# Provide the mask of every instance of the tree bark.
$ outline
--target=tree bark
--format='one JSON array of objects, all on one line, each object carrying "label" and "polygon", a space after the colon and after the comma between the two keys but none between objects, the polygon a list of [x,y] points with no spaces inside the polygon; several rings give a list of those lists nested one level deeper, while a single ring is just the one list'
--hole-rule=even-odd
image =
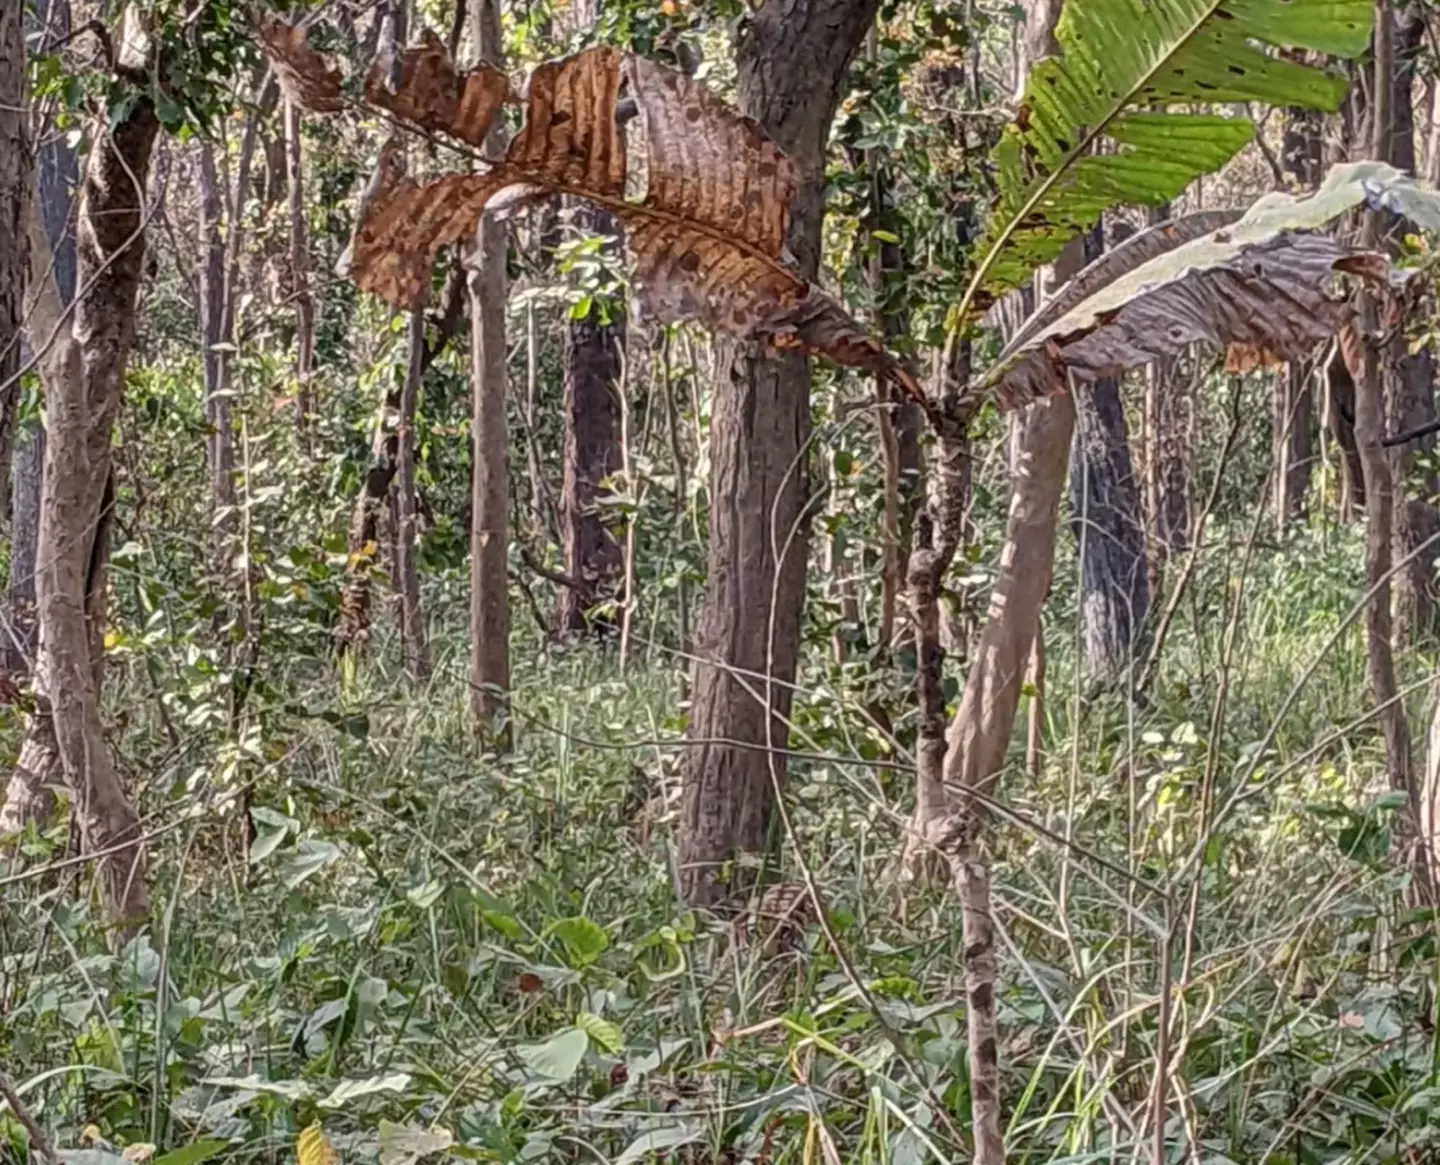
[{"label": "tree bark", "polygon": [[6,160],[0,168],[0,516],[10,512],[10,468],[16,406],[18,401],[22,311],[28,261],[28,217],[34,178],[33,160],[26,127],[25,55],[20,0],[0,0],[0,159]]},{"label": "tree bark", "polygon": [[[557,628],[566,632],[613,630],[613,619],[592,617],[591,608],[613,593],[622,565],[622,548],[604,520],[597,503],[603,492],[602,481],[620,471],[622,465],[620,407],[617,395],[621,374],[625,325],[623,307],[617,296],[608,321],[602,322],[598,305],[592,303],[584,318],[569,320],[565,336],[564,373],[563,479],[559,514],[565,573],[581,586],[560,587],[557,602]],[[610,213],[598,207],[576,207],[576,225],[588,234],[613,235],[616,229]]]},{"label": "tree bark", "polygon": [[303,161],[301,135],[301,112],[288,98],[284,105],[285,154],[288,191],[290,291],[294,298],[296,326],[296,349],[295,372],[297,381],[296,414],[302,432],[308,430],[313,406],[311,380],[313,370],[315,311],[310,279],[308,236],[303,197]]},{"label": "tree bark", "polygon": [[[58,344],[41,367],[46,390],[45,418],[48,433],[39,534],[37,592],[40,634],[37,692],[43,710],[48,703],[65,778],[74,793],[83,853],[98,855],[97,870],[108,915],[119,924],[134,924],[149,911],[140,821],[110,761],[99,713],[99,663],[110,507],[113,501],[111,442],[128,357],[134,341],[136,300],[144,269],[145,183],[159,122],[148,98],[138,95],[124,119],[109,127],[103,118],[93,123],[77,218],[77,300],[70,334],[60,327],[61,307],[53,282],[42,285],[32,317],[34,334],[56,332]],[[31,245],[48,264],[48,244],[37,216],[32,216]]]},{"label": "tree bark", "polygon": [[1002,768],[1013,726],[1027,661],[1038,630],[1040,610],[1050,586],[1058,511],[1075,421],[1074,399],[1067,393],[1032,405],[1022,420],[1014,462],[1014,481],[1006,540],[986,622],[950,732],[944,766],[945,787],[954,797],[952,814],[931,823],[930,843],[948,856],[961,904],[964,933],[968,1039],[976,1165],[1004,1165],[998,1080],[995,983],[996,974],[988,874],[980,854],[978,838],[984,796]]},{"label": "tree bark", "polygon": [[[508,746],[509,639],[510,621],[507,562],[509,493],[508,441],[505,408],[507,381],[505,323],[507,228],[487,215],[477,229],[477,250],[470,270],[472,390],[472,489],[469,642],[470,713],[475,729],[499,744]],[[475,41],[479,60],[501,66],[502,54],[497,0],[477,0],[473,8]],[[489,156],[500,156],[504,147],[504,129],[497,121],[486,144]]]},{"label": "tree bark", "polygon": [[1072,531],[1081,549],[1081,633],[1086,668],[1095,682],[1108,683],[1123,678],[1148,612],[1150,598],[1143,522],[1118,381],[1106,378],[1076,393],[1075,450],[1071,459],[1070,490]]},{"label": "tree bark", "polygon": [[[723,885],[723,867],[741,854],[764,848],[776,791],[786,776],[783,757],[767,749],[784,747],[798,653],[810,520],[806,448],[809,434],[809,363],[801,355],[768,353],[753,345],[726,343],[711,423],[711,502],[707,592],[699,621],[688,761],[684,779],[678,861],[681,894],[697,906],[714,903],[740,887]],[[787,241],[802,275],[813,278],[819,267],[826,141],[846,73],[874,16],[878,0],[765,0],[750,13],[736,48],[740,111],[755,118],[795,163],[798,177]]]},{"label": "tree bark", "polygon": [[428,639],[422,606],[415,552],[418,533],[415,469],[415,423],[418,399],[424,368],[426,319],[423,307],[413,310],[409,318],[407,364],[401,395],[397,431],[395,510],[395,571],[398,583],[402,650],[406,670],[418,680],[427,680],[431,671]]},{"label": "tree bark", "polygon": [[908,585],[916,648],[915,692],[919,714],[916,749],[917,775],[915,811],[903,861],[913,876],[922,877],[928,868],[929,836],[933,823],[948,814],[950,805],[942,780],[946,745],[945,697],[943,688],[945,655],[940,627],[940,594],[945,576],[963,540],[973,469],[968,430],[974,405],[958,415],[954,404],[970,373],[970,344],[960,339],[942,396],[932,492],[916,523],[916,535],[908,566]]}]

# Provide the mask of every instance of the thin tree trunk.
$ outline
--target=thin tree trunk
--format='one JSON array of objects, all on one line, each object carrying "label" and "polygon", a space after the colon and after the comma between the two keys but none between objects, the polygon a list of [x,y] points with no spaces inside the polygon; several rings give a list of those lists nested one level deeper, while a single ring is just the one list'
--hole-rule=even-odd
[{"label": "thin tree trunk", "polygon": [[[477,252],[470,272],[472,385],[472,491],[469,644],[470,713],[476,730],[507,747],[510,735],[507,720],[510,681],[508,573],[507,564],[509,492],[508,440],[505,409],[507,378],[505,323],[507,228],[487,215],[478,227]],[[498,0],[479,0],[472,6],[478,60],[501,66],[502,62]],[[497,123],[486,144],[489,156],[499,156],[504,147],[504,129]]]},{"label": "thin tree trunk", "polygon": [[[557,627],[569,633],[613,630],[613,620],[590,615],[591,607],[612,596],[622,567],[622,549],[599,507],[603,480],[619,473],[622,467],[621,434],[621,406],[618,395],[622,364],[625,320],[623,305],[617,296],[608,320],[602,320],[600,305],[592,303],[584,318],[570,320],[566,329],[564,359],[563,470],[560,509],[561,539],[565,573],[581,585],[558,588]],[[577,227],[589,234],[614,235],[613,217],[601,208],[576,208]]]},{"label": "thin tree trunk", "polygon": [[199,160],[200,234],[205,259],[200,271],[200,308],[205,390],[205,414],[208,427],[207,450],[211,489],[212,530],[217,562],[227,578],[236,548],[234,542],[238,527],[236,508],[234,447],[228,379],[229,358],[221,346],[229,341],[227,326],[228,282],[225,244],[221,232],[222,207],[216,172],[213,146],[207,141],[201,147]]},{"label": "thin tree trunk", "polygon": [[421,600],[415,550],[418,534],[415,471],[415,422],[419,392],[424,370],[426,317],[422,307],[411,312],[409,323],[407,365],[401,396],[397,429],[395,511],[395,572],[398,584],[402,649],[406,669],[418,680],[428,679],[431,670],[428,640]]},{"label": "thin tree trunk", "polygon": [[917,776],[915,809],[903,863],[915,878],[928,873],[930,848],[928,838],[932,823],[948,814],[950,805],[943,783],[946,732],[944,682],[945,652],[941,638],[940,595],[944,579],[963,540],[972,474],[972,458],[968,430],[973,408],[957,415],[955,403],[970,374],[970,347],[968,341],[960,340],[943,389],[931,494],[916,523],[916,535],[908,565],[908,587],[916,650],[915,692],[919,715],[916,750]]},{"label": "thin tree trunk", "polygon": [[[1399,698],[1394,664],[1390,576],[1395,528],[1395,467],[1390,452],[1382,444],[1386,424],[1384,355],[1378,345],[1378,311],[1371,291],[1360,290],[1358,320],[1342,333],[1340,345],[1353,378],[1356,394],[1355,437],[1364,472],[1366,503],[1366,578],[1369,598],[1366,613],[1366,673],[1385,745],[1387,771],[1391,788],[1405,795],[1407,808],[1402,817],[1401,835],[1407,860],[1414,863],[1417,883],[1427,903],[1435,900],[1430,866],[1417,834],[1424,815],[1420,786],[1413,773],[1409,725],[1404,704]],[[1392,91],[1389,82],[1394,63],[1390,9],[1385,0],[1377,0],[1374,73],[1376,80],[1371,138],[1376,158],[1386,157]],[[1366,245],[1376,246],[1383,228],[1379,211],[1366,214],[1364,234]]]},{"label": "thin tree trunk", "polygon": [[[743,888],[721,884],[722,868],[742,853],[764,850],[776,793],[785,778],[783,748],[798,655],[810,522],[806,449],[809,435],[809,363],[801,354],[770,354],[753,345],[726,343],[724,369],[716,385],[711,427],[711,505],[707,595],[699,620],[688,761],[684,779],[678,861],[681,894],[697,906],[713,903]],[[771,136],[797,167],[797,189],[787,241],[804,277],[818,272],[823,205],[825,145],[845,74],[874,17],[878,0],[763,0],[742,27],[737,49],[739,103]]]},{"label": "thin tree trunk", "polygon": [[289,207],[289,245],[290,291],[294,298],[296,326],[296,350],[295,371],[297,382],[296,411],[301,432],[308,431],[314,406],[311,383],[314,355],[315,310],[309,271],[308,233],[304,209],[303,186],[303,166],[300,110],[287,98],[284,107],[285,152]]},{"label": "thin tree trunk", "polygon": [[[117,921],[131,925],[149,912],[139,818],[112,766],[99,714],[99,661],[109,507],[112,498],[111,441],[127,359],[134,340],[136,299],[144,267],[144,186],[159,122],[147,97],[139,96],[119,124],[95,123],[80,196],[77,236],[77,285],[82,289],[73,314],[73,330],[41,368],[46,388],[47,445],[39,536],[37,589],[40,631],[38,693],[49,705],[66,780],[74,792],[83,852],[107,854],[96,863],[108,914]],[[31,319],[37,336],[58,329],[61,307],[53,283],[46,283]],[[31,244],[48,264],[48,245],[37,215],[32,217]]]},{"label": "thin tree trunk", "polygon": [[1058,511],[1075,420],[1074,400],[1068,393],[1034,404],[1023,418],[1014,465],[1014,481],[1007,533],[985,627],[951,728],[944,766],[945,785],[955,796],[952,814],[931,824],[929,840],[949,858],[961,904],[965,941],[968,1041],[976,1165],[1004,1165],[999,1094],[995,988],[996,976],[988,876],[979,851],[978,834],[983,811],[981,799],[1001,771],[1014,723],[1025,667],[1039,624],[1040,610],[1050,586]]}]

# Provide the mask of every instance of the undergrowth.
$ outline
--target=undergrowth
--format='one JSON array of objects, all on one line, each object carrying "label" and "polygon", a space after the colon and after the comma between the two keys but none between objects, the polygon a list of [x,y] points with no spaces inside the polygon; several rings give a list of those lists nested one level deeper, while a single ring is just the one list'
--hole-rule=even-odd
[{"label": "undergrowth", "polygon": [[[236,715],[231,678],[178,628],[146,638],[143,627],[117,632],[111,654],[115,750],[152,829],[156,922],[115,952],[86,897],[85,867],[68,861],[67,827],[29,837],[0,880],[0,1056],[27,1106],[86,1162],[128,1148],[131,1160],[281,1162],[315,1121],[343,1161],[401,1163],[440,1151],[479,1161],[954,1162],[966,1160],[967,1091],[959,914],[944,885],[907,884],[896,871],[910,780],[907,757],[861,709],[850,677],[816,661],[802,678],[789,791],[800,836],[780,839],[779,878],[815,880],[829,925],[767,940],[677,904],[670,875],[685,713],[680,667],[658,650],[639,652],[621,675],[612,653],[531,643],[517,654],[514,753],[482,757],[465,737],[462,641],[437,638],[437,678],[418,691],[392,669],[393,645],[377,641],[336,692],[324,662],[304,659],[266,676]],[[1391,851],[1394,807],[1373,725],[1348,723],[1365,704],[1360,632],[1339,625],[1356,594],[1359,534],[1333,531],[1256,551],[1242,590],[1235,555],[1207,556],[1155,687],[1139,702],[1075,690],[1062,595],[1054,606],[1043,768],[1034,776],[1012,767],[997,784],[989,841],[1002,960],[1001,1059],[1012,1160],[1075,1162],[1147,1157],[1157,1072],[1171,1075],[1164,1139],[1174,1162],[1415,1162],[1440,1139],[1432,927],[1412,912]],[[0,1127],[0,1154],[23,1160],[26,1134],[8,1115]],[[895,698],[895,734],[904,739],[910,712]],[[1168,982],[1168,1034],[1158,1022]],[[5,728],[13,755],[22,725]]]}]

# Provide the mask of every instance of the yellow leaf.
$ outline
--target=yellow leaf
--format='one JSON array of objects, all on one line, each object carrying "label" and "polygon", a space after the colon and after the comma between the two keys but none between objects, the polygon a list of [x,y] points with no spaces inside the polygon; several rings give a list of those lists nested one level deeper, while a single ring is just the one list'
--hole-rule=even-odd
[{"label": "yellow leaf", "polygon": [[121,1155],[126,1160],[141,1165],[151,1160],[155,1153],[155,1145],[147,1143],[135,1143],[124,1148]]},{"label": "yellow leaf", "polygon": [[317,1120],[299,1134],[296,1143],[297,1165],[340,1165],[338,1154],[325,1137],[321,1123]]},{"label": "yellow leaf", "polygon": [[82,1130],[80,1136],[81,1142],[89,1144],[103,1141],[103,1136],[98,1126],[92,1123],[85,1126]]},{"label": "yellow leaf", "polygon": [[105,632],[103,643],[104,650],[112,650],[119,642],[119,633],[113,629]]}]

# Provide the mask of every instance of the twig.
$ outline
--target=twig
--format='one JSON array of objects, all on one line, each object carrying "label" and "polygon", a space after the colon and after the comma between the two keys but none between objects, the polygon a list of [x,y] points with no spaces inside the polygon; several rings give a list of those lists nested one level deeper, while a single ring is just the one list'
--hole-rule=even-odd
[{"label": "twig", "polygon": [[40,1157],[51,1165],[60,1165],[60,1158],[50,1141],[18,1094],[8,1074],[0,1067],[0,1094],[28,1134],[31,1146]]},{"label": "twig", "polygon": [[1440,432],[1440,420],[1434,420],[1392,436],[1382,437],[1380,443],[1384,447],[1394,447],[1406,444],[1412,441]]}]

